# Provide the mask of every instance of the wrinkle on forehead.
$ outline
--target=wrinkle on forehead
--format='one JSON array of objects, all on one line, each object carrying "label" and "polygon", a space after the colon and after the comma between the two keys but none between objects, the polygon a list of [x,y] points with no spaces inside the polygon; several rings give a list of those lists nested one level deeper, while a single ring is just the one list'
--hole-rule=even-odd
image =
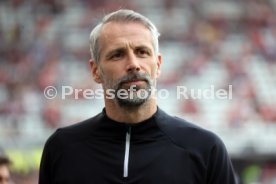
[{"label": "wrinkle on forehead", "polygon": [[110,50],[122,47],[125,48],[132,48],[132,49],[138,46],[144,46],[149,47],[153,52],[153,46],[151,32],[143,25],[139,23],[132,22],[128,23],[114,22],[109,22],[103,26],[99,40],[100,50],[100,55],[107,50]]}]

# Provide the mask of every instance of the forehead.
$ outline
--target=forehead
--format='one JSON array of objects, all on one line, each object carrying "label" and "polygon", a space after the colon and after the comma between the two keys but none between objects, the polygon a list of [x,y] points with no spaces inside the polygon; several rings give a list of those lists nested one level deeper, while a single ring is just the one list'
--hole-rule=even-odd
[{"label": "forehead", "polygon": [[110,22],[103,25],[99,39],[100,50],[104,49],[103,50],[110,48],[108,47],[113,47],[117,45],[128,44],[141,44],[149,46],[151,48],[153,48],[152,42],[152,38],[150,30],[140,23],[132,22]]}]

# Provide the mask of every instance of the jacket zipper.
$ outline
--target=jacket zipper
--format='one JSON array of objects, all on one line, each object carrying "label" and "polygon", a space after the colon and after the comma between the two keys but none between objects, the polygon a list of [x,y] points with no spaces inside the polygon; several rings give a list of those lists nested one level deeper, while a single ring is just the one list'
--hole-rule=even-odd
[{"label": "jacket zipper", "polygon": [[128,173],[129,159],[130,144],[131,128],[130,126],[129,126],[126,133],[125,146],[124,164],[123,172],[123,176],[124,178],[128,177]]}]

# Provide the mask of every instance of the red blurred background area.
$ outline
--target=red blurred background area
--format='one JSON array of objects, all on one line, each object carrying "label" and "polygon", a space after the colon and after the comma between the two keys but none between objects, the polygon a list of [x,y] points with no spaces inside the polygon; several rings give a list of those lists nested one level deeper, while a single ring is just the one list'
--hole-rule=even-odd
[{"label": "red blurred background area", "polygon": [[[163,58],[161,77],[158,82],[158,89],[166,89],[171,93],[168,99],[158,99],[159,107],[172,114],[177,115],[214,132],[220,136],[225,143],[233,162],[240,184],[274,184],[276,180],[276,40],[276,0],[246,0],[242,1],[228,0],[162,0],[136,0],[122,1],[104,0],[100,1],[92,0],[30,0],[2,0],[0,4],[0,146],[1,152],[9,156],[13,162],[12,168],[12,176],[15,184],[37,184],[37,176],[42,148],[47,138],[59,127],[66,126],[91,117],[101,111],[103,107],[103,100],[94,98],[86,99],[81,90],[76,94],[62,95],[62,86],[69,86],[74,89],[90,89],[95,90],[100,88],[92,79],[89,72],[89,35],[93,27],[99,22],[101,17],[111,11],[123,8],[128,8],[137,11],[150,18],[156,25],[161,33],[160,42],[160,48]],[[206,89],[213,85],[215,89],[232,89],[232,99],[176,99],[176,86],[184,86],[188,89]],[[44,89],[49,86],[57,88],[57,96],[52,99],[47,99],[44,94]]]}]

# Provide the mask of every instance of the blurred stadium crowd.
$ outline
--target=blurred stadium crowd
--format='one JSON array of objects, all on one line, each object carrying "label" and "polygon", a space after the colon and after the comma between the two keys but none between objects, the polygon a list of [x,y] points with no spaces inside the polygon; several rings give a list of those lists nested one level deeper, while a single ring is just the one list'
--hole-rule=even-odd
[{"label": "blurred stadium crowd", "polygon": [[[42,148],[47,137],[58,127],[68,125],[92,116],[100,111],[103,105],[102,100],[93,99],[87,100],[82,97],[82,93],[78,94],[79,99],[74,99],[74,95],[62,100],[59,91],[57,98],[50,100],[44,97],[44,89],[48,86],[53,86],[59,89],[63,86],[71,86],[77,89],[96,89],[100,87],[92,81],[89,72],[88,61],[90,57],[88,39],[91,30],[105,13],[122,8],[129,8],[137,11],[149,17],[157,26],[161,34],[160,47],[163,57],[162,74],[157,87],[170,90],[170,99],[160,100],[160,107],[171,113],[176,114],[214,131],[222,137],[233,159],[237,158],[241,159],[250,155],[276,155],[276,149],[276,33],[276,0],[246,0],[242,1],[234,0],[227,1],[211,0],[133,0],[127,1],[97,0],[1,0],[0,5],[0,147],[5,150],[18,150],[27,151],[33,149]],[[204,99],[196,100],[175,98],[175,86],[184,86],[189,88],[204,89],[213,85],[217,89],[227,89],[232,84],[233,98],[229,100],[212,100]],[[237,169],[242,182],[246,184],[254,183],[276,184],[276,168],[275,156],[273,161],[268,161],[264,164]],[[14,172],[15,183],[36,183],[37,175],[37,167],[27,173],[19,164],[19,172]],[[17,155],[13,151],[9,155]]]}]

